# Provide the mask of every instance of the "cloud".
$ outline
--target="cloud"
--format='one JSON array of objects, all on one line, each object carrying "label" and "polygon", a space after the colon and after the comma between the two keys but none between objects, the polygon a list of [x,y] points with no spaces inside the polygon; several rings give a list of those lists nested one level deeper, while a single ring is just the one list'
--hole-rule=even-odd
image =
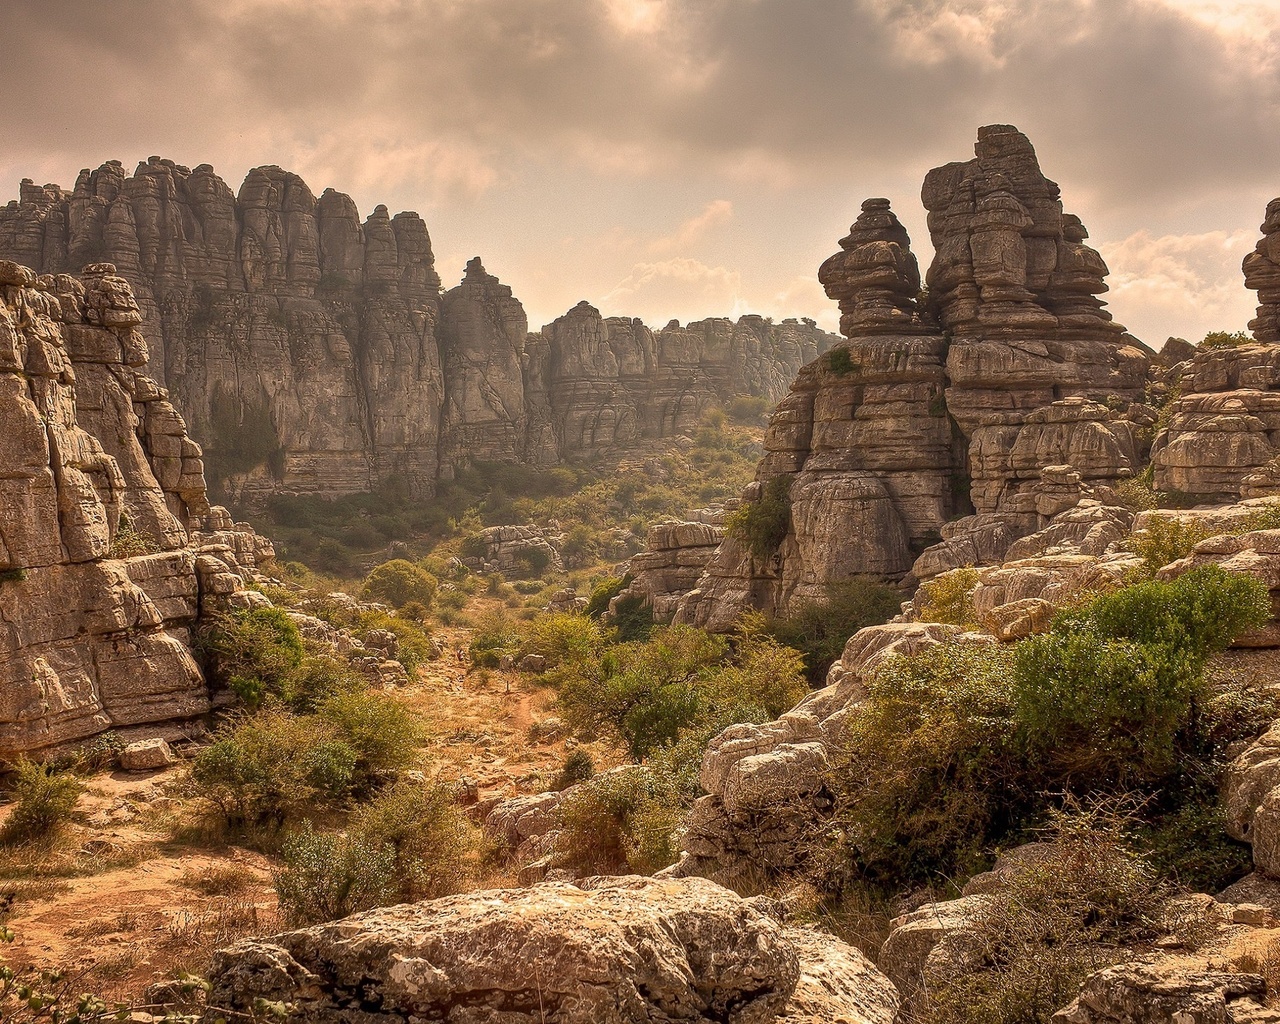
[{"label": "cloud", "polygon": [[1109,278],[1111,311],[1137,336],[1158,348],[1172,334],[1196,342],[1211,330],[1240,331],[1254,315],[1256,294],[1243,288],[1240,265],[1244,255],[1253,248],[1257,235],[1251,229],[1156,237],[1143,230],[1118,243],[1102,247],[1101,252],[1113,272]]},{"label": "cloud", "polygon": [[715,316],[739,315],[742,311],[740,303],[741,277],[738,272],[724,267],[712,267],[691,258],[677,257],[665,261],[636,264],[625,278],[595,302],[605,315],[630,315],[659,326],[671,319],[687,320]]},{"label": "cloud", "polygon": [[733,204],[727,200],[715,200],[708,203],[699,214],[686,220],[670,235],[657,238],[650,243],[648,248],[651,253],[684,252],[696,243],[710,230],[733,219]]}]

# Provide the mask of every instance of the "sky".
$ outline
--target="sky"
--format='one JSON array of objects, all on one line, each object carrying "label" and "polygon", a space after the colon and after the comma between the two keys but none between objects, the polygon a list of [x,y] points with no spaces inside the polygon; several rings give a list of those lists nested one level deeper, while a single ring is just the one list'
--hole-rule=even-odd
[{"label": "sky", "polygon": [[607,315],[637,315],[652,324],[745,313],[811,317],[833,330],[839,316],[815,277],[868,196],[889,197],[924,266],[932,255],[918,191],[929,167],[970,157],[979,124],[1010,123],[1023,129],[1111,269],[1109,301],[1115,318],[1156,348],[1171,334],[1197,340],[1210,330],[1243,330],[1256,302],[1242,284],[1239,261],[1255,245],[1266,202],[1280,193],[1280,0],[111,0],[5,0],[0,115],[0,201],[15,197],[22,177],[71,186],[79,169],[119,158],[128,168],[154,154],[191,166],[209,162],[236,190],[250,167],[274,163],[301,174],[317,195],[330,186],[353,196],[363,216],[379,203],[425,217],[446,288],[459,280],[471,255],[513,288],[535,330],[585,298]]}]

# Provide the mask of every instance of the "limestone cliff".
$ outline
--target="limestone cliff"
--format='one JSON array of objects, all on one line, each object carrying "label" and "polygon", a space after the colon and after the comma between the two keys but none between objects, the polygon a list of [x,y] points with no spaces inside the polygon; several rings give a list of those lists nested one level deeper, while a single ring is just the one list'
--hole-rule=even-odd
[{"label": "limestone cliff", "polygon": [[784,614],[798,602],[821,595],[826,585],[861,573],[892,577],[944,567],[979,541],[999,556],[1018,538],[1045,527],[1050,517],[1139,470],[1139,426],[1155,419],[1142,403],[1150,354],[1101,308],[1107,270],[1078,219],[1063,212],[1058,187],[1043,175],[1030,142],[1014,128],[997,125],[980,129],[975,159],[930,171],[922,190],[936,255],[927,275],[927,298],[906,232],[884,199],[869,199],[840,249],[818,272],[828,295],[839,302],[845,344],[804,367],[770,422],[756,481],[744,496],[749,509],[779,477],[789,487],[789,522],[785,536],[768,558],[730,532],[696,587],[680,605],[676,619],[723,630],[747,607]]},{"label": "limestone cliff", "polygon": [[742,395],[780,399],[798,368],[836,340],[809,322],[768,323],[757,317],[669,326],[659,333],[626,318],[601,323],[598,312],[580,305],[539,335],[528,336],[525,310],[510,289],[472,260],[460,285],[442,294],[427,228],[415,213],[390,214],[380,205],[362,222],[351,198],[330,189],[317,198],[298,176],[272,166],[253,169],[236,195],[206,164],[189,169],[153,156],[129,175],[118,161],[82,172],[72,191],[23,181],[19,200],[0,210],[0,254],[46,273],[78,272],[85,264],[109,259],[132,287],[153,334],[148,369],[205,443],[211,484],[242,500],[276,490],[333,494],[366,491],[394,481],[412,494],[430,494],[436,482],[468,459],[519,460],[541,465],[691,428],[708,405]]},{"label": "limestone cliff", "polygon": [[[110,728],[120,730],[192,718],[209,709],[209,692],[190,650],[191,631],[201,613],[251,602],[239,579],[270,553],[270,546],[207,502],[200,451],[163,389],[139,370],[147,361],[147,345],[136,329],[142,317],[127,284],[110,264],[90,264],[81,281],[68,275],[42,276],[12,262],[0,262],[0,467],[0,758],[84,739]],[[133,545],[151,552],[116,558],[119,531],[127,526]]]},{"label": "limestone cliff", "polygon": [[1228,500],[1274,493],[1280,488],[1280,197],[1268,203],[1260,242],[1243,260],[1244,284],[1259,294],[1257,316],[1249,325],[1257,344],[1199,349],[1178,374],[1179,395],[1171,405],[1168,427],[1155,439],[1152,454],[1155,487],[1160,490],[1184,492],[1208,500]]}]

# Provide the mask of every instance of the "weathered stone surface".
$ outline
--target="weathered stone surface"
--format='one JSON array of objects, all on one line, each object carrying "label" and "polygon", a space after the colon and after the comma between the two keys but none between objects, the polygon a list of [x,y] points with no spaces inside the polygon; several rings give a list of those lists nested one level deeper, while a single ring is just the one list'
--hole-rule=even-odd
[{"label": "weathered stone surface", "polygon": [[[0,504],[0,758],[44,750],[91,737],[109,728],[120,730],[194,718],[209,709],[209,694],[188,644],[201,611],[221,610],[249,600],[242,583],[271,547],[207,502],[199,450],[162,390],[135,368],[145,361],[146,346],[136,330],[140,312],[127,284],[110,264],[93,264],[82,278],[36,276],[23,268],[0,269],[11,282],[0,290]],[[236,546],[225,544],[225,587],[200,570],[198,552],[218,538],[234,539]],[[120,559],[112,557],[116,538],[124,524],[156,553]]]},{"label": "weathered stone surface", "polygon": [[928,974],[935,972],[945,974],[948,966],[940,961],[954,952],[948,942],[971,930],[976,919],[987,905],[988,897],[980,893],[949,901],[927,904],[917,910],[894,919],[890,924],[891,932],[881,947],[877,959],[877,967],[892,981],[904,998],[908,998],[925,984]]},{"label": "weathered stone surface", "polygon": [[565,538],[554,522],[541,526],[532,523],[525,525],[506,525],[486,528],[474,539],[475,554],[467,554],[460,560],[472,571],[486,574],[494,572],[509,576],[564,572],[560,550]]},{"label": "weathered stone surface", "polygon": [[[920,274],[905,231],[884,199],[868,199],[839,252],[822,265],[818,276],[842,312],[841,329],[850,342],[805,367],[770,421],[756,483],[743,495],[748,505],[760,500],[771,480],[784,477],[790,484],[789,529],[774,552],[754,555],[739,538],[727,537],[693,590],[680,604],[675,619],[724,631],[748,607],[786,616],[801,602],[823,596],[826,586],[858,574],[926,578],[956,566],[997,562],[1014,542],[1042,530],[1084,497],[1106,502],[1114,484],[1140,470],[1144,429],[1153,422],[1153,412],[1142,403],[1151,353],[1110,319],[1099,299],[1107,270],[1077,219],[1063,212],[1057,186],[1042,174],[1029,140],[1008,125],[980,128],[975,159],[930,171],[922,189],[936,255],[927,275],[928,301],[920,308]],[[1084,542],[1088,530],[1062,525],[1061,538]],[[1086,540],[1091,549],[1102,545],[1105,527]]]},{"label": "weathered stone surface", "polygon": [[900,1002],[896,988],[859,950],[812,928],[787,928],[783,934],[796,949],[799,959],[800,975],[790,1002],[778,1021],[787,1024],[892,1024]]},{"label": "weathered stone surface", "polygon": [[[508,289],[473,259],[461,284],[442,296],[428,232],[419,216],[378,207],[362,222],[352,199],[329,188],[318,199],[299,177],[273,165],[251,169],[237,195],[205,164],[192,169],[153,156],[128,174],[118,161],[82,172],[72,191],[23,181],[19,199],[0,210],[0,252],[47,274],[65,274],[110,259],[138,298],[121,306],[119,287],[105,286],[58,298],[82,306],[72,318],[123,332],[120,337],[75,333],[67,345],[82,358],[143,368],[164,387],[207,448],[213,482],[231,496],[251,500],[271,491],[341,494],[390,483],[421,495],[470,459],[520,460],[544,465],[647,437],[666,437],[691,430],[708,406],[742,394],[779,399],[797,370],[834,341],[811,321],[711,320],[656,332],[629,318],[602,321],[595,309],[581,305],[539,335],[528,335],[524,309]],[[151,354],[128,331],[143,319],[153,326]],[[0,327],[0,368],[13,359]],[[37,274],[10,272],[14,285]]]},{"label": "weathered stone surface", "polygon": [[1262,976],[1182,967],[1175,964],[1130,963],[1102,970],[1086,979],[1076,1000],[1053,1016],[1054,1024],[1182,1024],[1186,1022],[1253,1022],[1271,1024],[1280,1020],[1280,1012],[1264,1008],[1268,986]]},{"label": "weathered stone surface", "polygon": [[174,763],[176,759],[166,740],[162,738],[154,738],[129,744],[121,751],[119,761],[121,770],[136,772],[150,771],[164,768]]},{"label": "weathered stone surface", "polygon": [[1258,292],[1259,304],[1256,318],[1250,322],[1249,327],[1257,341],[1264,344],[1280,344],[1280,197],[1267,204],[1264,221],[1260,228],[1263,236],[1253,251],[1245,257],[1242,266],[1246,287]]},{"label": "weathered stone surface", "polygon": [[[345,1021],[432,1019],[454,1022],[556,1022],[560,1024],[629,1024],[655,1020],[773,1022],[786,1009],[800,977],[800,956],[766,908],[701,879],[661,880],[634,878],[588,880],[581,888],[564,883],[544,883],[524,890],[493,890],[369,912],[326,925],[238,943],[214,956],[210,1003],[248,1013],[257,998],[293,1003],[295,1019]],[[884,994],[883,983],[870,975],[874,992]]]}]

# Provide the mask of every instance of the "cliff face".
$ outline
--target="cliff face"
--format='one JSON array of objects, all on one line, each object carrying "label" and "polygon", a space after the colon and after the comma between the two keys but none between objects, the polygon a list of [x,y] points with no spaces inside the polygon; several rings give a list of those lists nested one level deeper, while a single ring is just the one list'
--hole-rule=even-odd
[{"label": "cliff face", "polygon": [[1181,370],[1178,386],[1180,395],[1173,403],[1168,427],[1159,434],[1153,446],[1154,482],[1157,489],[1186,492],[1208,500],[1231,500],[1275,493],[1280,487],[1280,197],[1268,203],[1258,246],[1243,260],[1244,284],[1259,294],[1257,316],[1249,325],[1257,344],[1200,349]]},{"label": "cliff face", "polygon": [[1095,488],[1104,488],[1138,470],[1137,426],[1155,419],[1141,403],[1150,355],[1101,309],[1107,269],[1077,219],[1063,212],[1057,186],[1042,174],[1030,142],[1014,128],[996,125],[980,129],[975,159],[930,171],[922,192],[936,255],[927,275],[927,300],[906,232],[883,199],[869,199],[838,252],[818,272],[828,295],[839,302],[845,344],[804,367],[770,422],[757,480],[744,496],[749,506],[760,499],[771,480],[786,478],[791,511],[786,536],[766,559],[730,534],[681,606],[676,619],[722,629],[751,606],[784,615],[802,600],[821,596],[827,584],[865,573],[889,577],[934,572],[959,557],[963,565],[976,543],[1002,551]]},{"label": "cliff face", "polygon": [[[68,275],[42,276],[11,262],[0,262],[0,464],[0,758],[62,744],[103,732],[191,718],[209,709],[209,693],[190,649],[191,631],[202,612],[253,603],[239,579],[270,553],[270,546],[208,505],[200,451],[162,389],[139,369],[147,360],[147,346],[136,329],[142,317],[127,284],[109,263],[89,265],[81,281]],[[140,534],[152,553],[114,558],[118,533],[126,523],[136,544]]]},{"label": "cliff face", "polygon": [[153,328],[148,370],[204,441],[212,483],[242,499],[276,490],[337,494],[368,490],[394,479],[413,493],[426,494],[458,464],[472,458],[552,463],[643,438],[688,431],[708,405],[743,394],[780,399],[798,368],[836,340],[808,322],[767,323],[756,316],[651,330],[634,320],[601,321],[598,312],[581,304],[541,335],[529,335],[521,302],[475,259],[460,285],[442,295],[428,232],[416,213],[389,214],[381,205],[362,223],[351,197],[328,189],[317,199],[302,179],[277,167],[255,168],[235,195],[207,164],[191,169],[153,157],[129,175],[118,161],[82,173],[72,191],[23,181],[19,200],[0,210],[0,253],[44,273],[78,272],[85,264],[109,259],[133,289],[142,312]]}]

